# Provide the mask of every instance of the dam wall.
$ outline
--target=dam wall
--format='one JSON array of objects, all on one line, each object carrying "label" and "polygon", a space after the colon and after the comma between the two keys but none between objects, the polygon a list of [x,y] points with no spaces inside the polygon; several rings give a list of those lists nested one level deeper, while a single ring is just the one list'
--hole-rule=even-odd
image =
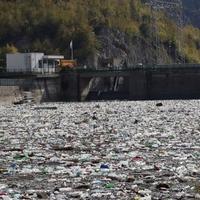
[{"label": "dam wall", "polygon": [[[170,67],[150,68],[142,69],[144,68],[139,68],[131,70],[113,71],[95,71],[83,72],[78,75],[78,81],[77,92],[80,95],[82,95],[80,88],[81,83],[88,84],[90,80],[96,78],[100,78],[101,80],[106,82],[108,78],[112,79],[117,77],[119,78],[123,78],[123,84],[120,86],[121,90],[116,91],[112,91],[106,92],[115,98],[115,94],[122,99],[124,94],[126,94],[123,98],[130,100],[142,100],[165,99],[196,99],[200,98],[200,66],[195,66],[193,67]],[[112,97],[109,98],[107,94],[107,99],[112,99]],[[103,85],[107,84],[101,83]]]},{"label": "dam wall", "polygon": [[[59,74],[49,75],[25,75],[21,76],[8,74],[4,76],[0,73],[0,101],[6,101],[6,99],[13,101],[17,98],[22,97],[23,99],[24,92],[31,92],[35,102],[44,102],[61,101],[65,102],[70,101],[101,100],[121,99],[134,100],[172,99],[196,99],[200,98],[200,66],[187,67],[182,67],[178,66],[172,67],[167,66],[146,68],[137,68],[122,70],[68,70]],[[92,91],[94,95],[91,95]]]},{"label": "dam wall", "polygon": [[200,70],[185,69],[177,70],[174,69],[172,70],[163,69],[158,71],[139,71],[129,76],[129,96],[131,100],[140,99],[145,99],[149,100],[154,99],[193,99],[200,98]]}]

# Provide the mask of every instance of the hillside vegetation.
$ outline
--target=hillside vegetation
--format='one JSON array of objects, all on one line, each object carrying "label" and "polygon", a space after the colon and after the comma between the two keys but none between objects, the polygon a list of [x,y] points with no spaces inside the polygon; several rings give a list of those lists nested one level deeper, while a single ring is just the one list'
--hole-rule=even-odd
[{"label": "hillside vegetation", "polygon": [[[73,40],[74,44],[75,55],[80,63],[84,63],[88,56],[101,49],[101,42],[98,38],[98,34],[102,28],[106,28],[118,30],[125,33],[134,42],[136,38],[141,38],[151,44],[154,49],[153,42],[156,36],[160,38],[161,43],[166,47],[170,44],[178,51],[180,57],[186,57],[186,62],[200,62],[200,30],[189,25],[182,30],[183,35],[180,42],[175,33],[177,29],[176,24],[168,19],[163,13],[157,13],[159,20],[157,32],[153,32],[151,10],[139,0],[52,0],[0,0],[0,54],[1,60],[5,57],[5,53],[10,52],[17,52],[38,51],[50,54],[63,54],[67,57],[70,57],[69,46],[70,41]],[[182,45],[181,51],[178,47],[181,41]]]}]

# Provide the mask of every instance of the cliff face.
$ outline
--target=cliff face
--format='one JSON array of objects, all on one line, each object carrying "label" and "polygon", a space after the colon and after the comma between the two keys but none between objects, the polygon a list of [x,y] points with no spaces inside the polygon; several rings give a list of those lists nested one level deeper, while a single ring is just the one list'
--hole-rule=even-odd
[{"label": "cliff face", "polygon": [[[92,65],[96,67],[113,67],[111,66],[122,68],[130,67],[134,65],[147,64],[152,64],[159,63],[157,64],[166,63],[174,63],[174,50],[169,51],[164,44],[160,44],[157,48],[154,43],[151,39],[139,37],[132,38],[125,33],[120,31],[121,30],[106,28],[105,27],[99,32],[97,37],[102,47],[97,51],[95,53],[92,57],[90,57],[88,61],[88,65]],[[178,62],[178,60],[175,61]]]}]

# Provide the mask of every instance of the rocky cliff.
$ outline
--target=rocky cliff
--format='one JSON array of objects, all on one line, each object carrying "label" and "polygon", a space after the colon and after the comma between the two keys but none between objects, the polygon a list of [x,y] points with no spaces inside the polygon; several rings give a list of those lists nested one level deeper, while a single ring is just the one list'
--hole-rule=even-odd
[{"label": "rocky cliff", "polygon": [[94,53],[92,57],[89,57],[88,64],[90,66],[92,65],[96,67],[116,67],[122,68],[131,67],[134,65],[148,64],[152,64],[159,63],[157,64],[166,63],[181,62],[181,57],[177,55],[175,59],[175,53],[176,49],[174,48],[168,49],[167,45],[160,43],[158,48],[150,38],[136,37],[132,38],[125,33],[117,29],[104,28],[98,33],[97,38],[101,44],[101,48]]}]

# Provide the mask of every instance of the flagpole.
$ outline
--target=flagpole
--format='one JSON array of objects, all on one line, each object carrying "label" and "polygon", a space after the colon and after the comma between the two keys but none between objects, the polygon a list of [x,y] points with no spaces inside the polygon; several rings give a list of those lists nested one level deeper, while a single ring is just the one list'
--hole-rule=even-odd
[{"label": "flagpole", "polygon": [[74,56],[73,47],[73,41],[72,39],[70,43],[71,55],[71,60],[74,60]]}]

